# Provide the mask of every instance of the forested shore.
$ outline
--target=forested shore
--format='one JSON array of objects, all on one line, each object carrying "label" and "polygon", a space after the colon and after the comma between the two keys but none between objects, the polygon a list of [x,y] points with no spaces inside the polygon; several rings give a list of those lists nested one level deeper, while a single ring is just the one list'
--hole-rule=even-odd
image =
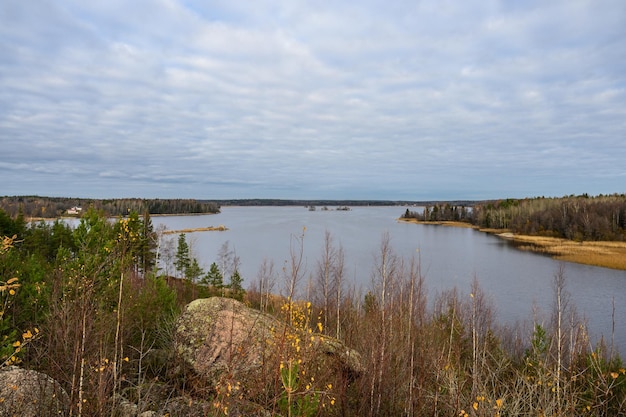
[{"label": "forested shore", "polygon": [[[305,207],[316,206],[320,207],[345,206],[365,207],[370,206],[376,207],[383,206],[421,206],[437,204],[437,202],[429,201],[401,200],[366,200],[342,199],[338,200],[322,199],[221,199],[219,200],[210,200],[222,206],[301,206]],[[448,204],[470,206],[474,204],[474,201],[464,200],[449,201]]]},{"label": "forested shore", "polygon": [[626,270],[626,194],[591,197],[586,195],[555,198],[509,199],[477,203],[470,207],[448,203],[425,205],[422,211],[412,211],[408,209],[401,215],[400,220],[421,223],[466,227],[470,227],[512,240],[519,249],[548,255],[556,259],[590,265],[617,269]]},{"label": "forested shore", "polygon": [[[157,268],[156,258],[165,254],[148,215],[135,212],[113,221],[101,211],[87,209],[74,229],[61,221],[28,223],[4,213],[0,229],[0,371],[10,365],[40,371],[57,381],[68,394],[71,415],[119,415],[132,402],[135,411],[174,416],[223,416],[252,404],[271,416],[426,416],[588,415],[609,417],[626,414],[626,370],[610,335],[599,341],[591,339],[585,321],[578,317],[567,293],[567,278],[562,270],[554,274],[554,303],[550,311],[536,312],[527,324],[512,328],[500,325],[486,291],[475,281],[466,288],[452,288],[433,295],[426,287],[419,260],[398,257],[388,238],[383,237],[373,261],[371,285],[360,290],[347,284],[343,248],[328,231],[319,259],[312,263],[303,262],[301,240],[294,239],[289,259],[281,269],[268,262],[261,264],[256,277],[240,277],[237,270],[238,258],[225,248],[205,274],[190,257],[183,233],[178,238],[178,247],[169,254],[174,268],[168,272]],[[277,335],[274,343],[261,345],[280,359],[273,368],[265,362],[259,366],[272,383],[264,385],[251,377],[239,350],[230,353],[229,365],[214,383],[199,387],[194,373],[182,373],[173,334],[179,315],[192,300],[216,295],[233,297],[288,324],[292,330]],[[337,339],[360,354],[362,368],[356,373],[340,373],[331,379],[310,357],[309,343],[317,339]],[[245,292],[239,285],[244,280],[250,284]],[[307,300],[297,289],[306,286]],[[252,340],[245,347],[259,349]]]},{"label": "forested shore", "polygon": [[16,216],[21,215],[27,218],[57,218],[68,214],[68,209],[72,215],[79,215],[81,212],[72,209],[86,210],[90,208],[103,212],[112,217],[127,215],[132,211],[139,213],[148,213],[153,215],[164,214],[200,214],[219,213],[220,207],[217,203],[209,201],[201,201],[193,199],[150,199],[130,198],[108,199],[97,199],[54,197],[26,196],[5,196],[0,198],[0,208],[10,216]]},{"label": "forested shore", "polygon": [[401,218],[435,222],[448,221],[464,222],[483,229],[494,229],[522,234],[561,238],[577,241],[626,241],[626,193],[591,197],[586,195],[551,198],[542,197],[521,199],[507,199],[482,202],[478,202],[470,206],[445,203],[426,205],[423,211],[412,211],[408,208]]}]

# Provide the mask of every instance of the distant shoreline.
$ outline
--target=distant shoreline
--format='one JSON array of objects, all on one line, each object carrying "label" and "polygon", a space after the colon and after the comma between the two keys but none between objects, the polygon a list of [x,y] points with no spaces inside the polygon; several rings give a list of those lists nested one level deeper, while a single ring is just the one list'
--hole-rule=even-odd
[{"label": "distant shoreline", "polygon": [[409,219],[401,218],[397,221],[419,224],[469,228],[494,235],[503,239],[510,240],[517,249],[529,251],[534,253],[547,255],[554,259],[588,265],[620,270],[626,270],[626,242],[610,241],[584,241],[580,242],[561,238],[515,234],[506,229],[483,229],[465,222],[443,221],[420,221],[416,219]]},{"label": "distant shoreline", "polygon": [[[75,219],[79,220],[83,217],[79,216],[65,215],[67,216],[49,217],[51,218],[43,217],[30,217],[25,219],[27,223],[42,221],[54,221],[58,219]],[[157,217],[162,217],[185,216],[193,216],[214,215],[220,213],[174,213],[170,214],[162,213],[157,214],[150,214],[150,218]],[[121,216],[109,216],[108,218],[115,219]]]}]

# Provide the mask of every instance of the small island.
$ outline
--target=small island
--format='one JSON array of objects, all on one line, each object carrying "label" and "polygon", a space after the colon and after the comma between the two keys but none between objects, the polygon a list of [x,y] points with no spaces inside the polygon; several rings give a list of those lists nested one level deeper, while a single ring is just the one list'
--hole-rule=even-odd
[{"label": "small island", "polygon": [[200,232],[211,231],[226,231],[229,229],[223,225],[218,225],[220,226],[213,226],[194,228],[188,228],[177,230],[167,230],[162,233],[164,234],[175,234]]}]

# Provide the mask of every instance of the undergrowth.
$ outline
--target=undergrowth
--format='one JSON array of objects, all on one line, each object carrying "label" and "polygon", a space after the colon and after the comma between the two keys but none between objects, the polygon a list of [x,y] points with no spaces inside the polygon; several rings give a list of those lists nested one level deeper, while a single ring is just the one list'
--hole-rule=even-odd
[{"label": "undergrowth", "polygon": [[[146,261],[153,235],[145,232],[146,220],[135,216],[112,223],[101,213],[89,211],[74,231],[59,224],[22,226],[14,236],[4,237],[0,257],[0,365],[16,364],[48,374],[62,385],[70,397],[72,415],[117,415],[124,400],[133,399],[138,412],[156,408],[154,393],[159,390],[161,400],[181,397],[207,402],[206,415],[226,415],[242,402],[251,402],[275,416],[540,416],[615,416],[626,415],[626,369],[614,345],[591,341],[585,321],[578,319],[568,297],[564,270],[555,272],[555,300],[551,310],[534,316],[530,324],[513,329],[499,325],[488,297],[476,278],[469,288],[454,288],[428,299],[419,259],[403,259],[395,254],[388,238],[384,237],[372,272],[373,280],[363,292],[344,284],[342,251],[328,238],[325,257],[317,271],[306,271],[301,258],[304,234],[295,242],[290,261],[281,273],[286,285],[282,295],[267,292],[282,277],[267,267],[245,294],[164,276]],[[274,382],[268,386],[257,386],[243,374],[225,376],[204,398],[195,398],[183,382],[169,379],[176,364],[172,349],[172,328],[183,306],[194,298],[231,294],[289,324],[270,347],[278,360],[265,364]],[[333,380],[320,362],[315,362],[312,352],[320,338],[338,338],[362,354],[363,373]],[[298,301],[301,277],[319,275],[318,285],[308,285],[308,301]]]}]

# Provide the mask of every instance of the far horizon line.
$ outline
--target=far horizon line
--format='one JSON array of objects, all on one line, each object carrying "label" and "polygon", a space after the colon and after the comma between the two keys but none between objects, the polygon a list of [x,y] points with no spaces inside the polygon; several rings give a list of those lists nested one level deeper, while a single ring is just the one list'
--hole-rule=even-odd
[{"label": "far horizon line", "polygon": [[586,198],[590,198],[616,196],[624,196],[624,193],[613,192],[615,193],[607,194],[600,193],[596,195],[591,195],[587,193],[556,196],[550,196],[540,195],[520,197],[478,198],[460,198],[438,199],[434,198],[424,199],[399,199],[361,198],[290,198],[282,197],[278,198],[264,197],[238,198],[208,198],[186,197],[85,197],[49,196],[32,194],[26,195],[5,195],[0,198],[34,198],[76,200],[122,200],[126,199],[145,200],[193,200],[203,202],[212,202],[225,205],[237,205],[237,203],[243,203],[260,205],[259,203],[266,202],[281,203],[281,205],[336,205],[362,205],[374,203],[379,204],[394,204],[398,205],[407,204],[445,203],[468,204],[473,204],[483,202],[505,200],[510,200],[565,198],[579,197]]}]

